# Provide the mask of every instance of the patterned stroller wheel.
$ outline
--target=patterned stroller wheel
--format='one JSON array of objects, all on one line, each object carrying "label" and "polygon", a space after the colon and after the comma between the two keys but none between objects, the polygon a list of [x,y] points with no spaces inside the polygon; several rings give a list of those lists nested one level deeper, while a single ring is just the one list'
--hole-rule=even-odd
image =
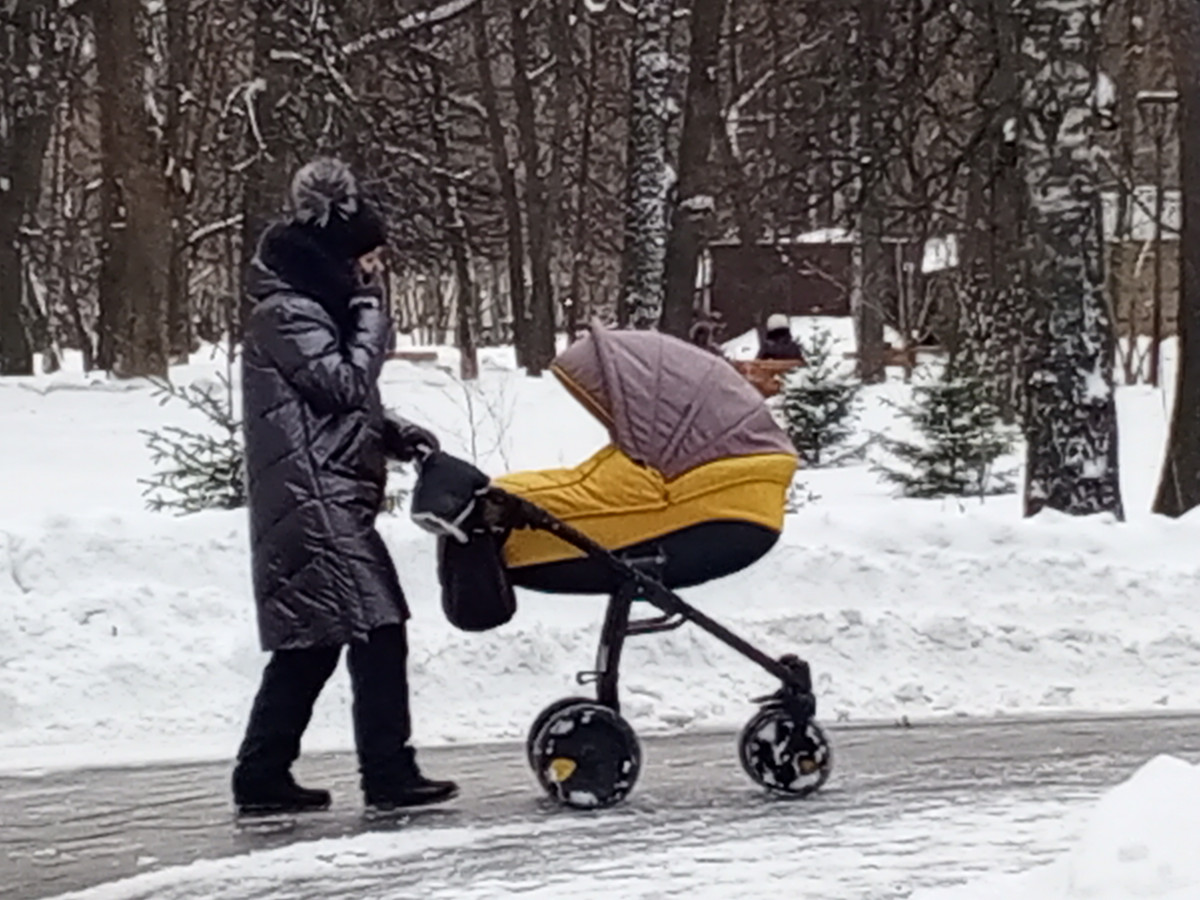
[{"label": "patterned stroller wheel", "polygon": [[593,700],[581,697],[572,697],[556,700],[543,709],[535,719],[529,730],[526,741],[527,760],[530,768],[536,772],[537,766],[535,751],[539,734],[550,719],[561,711],[569,707],[584,704],[595,704]]},{"label": "patterned stroller wheel", "polygon": [[637,737],[627,722],[611,709],[593,701],[561,701],[543,712],[544,723],[531,742],[530,753],[531,764],[540,784],[551,798],[566,806],[579,809],[599,809],[619,803],[630,793],[640,773],[641,751]]},{"label": "patterned stroller wheel", "polygon": [[761,708],[745,727],[739,738],[739,754],[742,767],[753,781],[772,792],[797,797],[806,796],[818,790],[827,780],[832,770],[832,751],[826,735],[817,723],[809,718],[799,719],[781,703],[774,703]]}]

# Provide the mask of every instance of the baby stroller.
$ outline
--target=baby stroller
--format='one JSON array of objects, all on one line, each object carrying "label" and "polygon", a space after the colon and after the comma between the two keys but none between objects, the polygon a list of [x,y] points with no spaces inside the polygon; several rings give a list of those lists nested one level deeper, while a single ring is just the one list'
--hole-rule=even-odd
[{"label": "baby stroller", "polygon": [[[654,332],[613,331],[594,325],[588,336],[569,347],[553,362],[552,371],[573,395],[607,427],[613,442],[576,468],[512,474],[492,480],[465,462],[437,452],[424,459],[412,501],[412,518],[439,537],[439,566],[444,608],[452,623],[466,630],[483,631],[507,622],[515,612],[514,586],[555,593],[608,595],[595,669],[578,674],[578,683],[595,685],[595,698],[569,697],[549,705],[535,719],[527,739],[527,758],[543,790],[562,805],[579,808],[607,807],[626,798],[638,779],[642,756],[637,736],[621,714],[618,687],[621,652],[626,638],[669,631],[691,622],[759,665],[780,682],[780,690],[752,701],[759,706],[738,739],[740,760],[749,777],[772,793],[802,797],[819,789],[831,773],[832,755],[826,736],[814,720],[816,705],[809,665],[794,654],[772,657],[683,600],[675,591],[737,572],[761,558],[776,542],[782,529],[786,494],[796,467],[795,451],[758,394],[726,361],[677,339]],[[634,617],[638,604],[653,608],[653,615]]]}]

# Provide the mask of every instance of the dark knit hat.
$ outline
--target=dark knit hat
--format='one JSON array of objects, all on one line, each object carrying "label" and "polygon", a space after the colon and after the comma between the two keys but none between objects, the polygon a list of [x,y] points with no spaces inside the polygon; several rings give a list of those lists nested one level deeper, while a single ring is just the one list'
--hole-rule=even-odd
[{"label": "dark knit hat", "polygon": [[347,259],[355,259],[384,245],[387,241],[387,230],[384,220],[360,186],[348,166],[340,160],[329,158],[318,158],[302,166],[294,175],[291,187],[294,220],[306,228],[323,247],[336,256]]}]

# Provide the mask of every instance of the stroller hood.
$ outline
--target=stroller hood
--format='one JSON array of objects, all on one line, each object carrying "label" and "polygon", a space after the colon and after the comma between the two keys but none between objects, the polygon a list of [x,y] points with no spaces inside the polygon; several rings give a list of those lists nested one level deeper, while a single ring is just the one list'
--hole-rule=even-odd
[{"label": "stroller hood", "polygon": [[570,392],[606,426],[614,443],[633,460],[658,470],[669,480],[716,459],[763,454],[796,454],[791,442],[773,418],[761,395],[724,359],[681,340],[653,331],[616,331],[593,324],[588,335],[570,346],[555,359],[551,369]]}]

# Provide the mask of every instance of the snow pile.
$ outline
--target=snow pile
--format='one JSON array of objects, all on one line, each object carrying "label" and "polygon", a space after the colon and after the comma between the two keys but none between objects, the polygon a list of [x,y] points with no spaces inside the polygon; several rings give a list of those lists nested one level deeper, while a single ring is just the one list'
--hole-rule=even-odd
[{"label": "snow pile", "polygon": [[[802,474],[816,500],[791,517],[778,548],[745,572],[687,593],[697,605],[773,653],[798,652],[812,660],[824,719],[1200,707],[1199,515],[1173,522],[1144,515],[1158,470],[1163,422],[1162,396],[1143,388],[1120,394],[1128,524],[1052,516],[1023,522],[1016,497],[978,502],[900,501],[864,466]],[[186,409],[158,406],[144,385],[112,383],[66,371],[51,377],[0,380],[0,478],[0,768],[174,757],[227,757],[233,753],[263,662],[255,632],[244,513],[206,513],[181,519],[144,512],[136,481],[150,469],[139,428],[198,424]],[[515,621],[484,636],[456,632],[444,621],[439,604],[431,539],[399,515],[380,520],[413,608],[411,664],[417,741],[422,744],[522,737],[537,710],[554,699],[579,693],[573,674],[592,665],[604,600],[523,594]],[[465,387],[447,372],[445,352],[437,366],[391,362],[383,374],[384,399],[441,434],[448,449],[475,459],[489,472],[574,464],[604,443],[603,429],[550,378],[525,379],[502,353],[485,354],[479,387]],[[695,627],[630,642],[623,671],[625,710],[639,731],[740,727],[753,711],[748,699],[772,689],[766,674]],[[340,675],[318,705],[308,749],[350,747],[348,688]],[[861,435],[899,428],[884,400],[902,398],[904,385],[892,383],[867,390]],[[222,368],[217,358],[175,373],[178,380],[214,378]]]},{"label": "snow pile", "polygon": [[1170,756],[1159,756],[1142,767],[1133,777],[1108,793],[1098,804],[1075,846],[1055,863],[1024,873],[989,879],[964,886],[918,892],[911,900],[1006,900],[1015,896],[1030,900],[1193,900],[1200,895],[1200,855],[1196,849],[1200,830],[1200,768]]}]

